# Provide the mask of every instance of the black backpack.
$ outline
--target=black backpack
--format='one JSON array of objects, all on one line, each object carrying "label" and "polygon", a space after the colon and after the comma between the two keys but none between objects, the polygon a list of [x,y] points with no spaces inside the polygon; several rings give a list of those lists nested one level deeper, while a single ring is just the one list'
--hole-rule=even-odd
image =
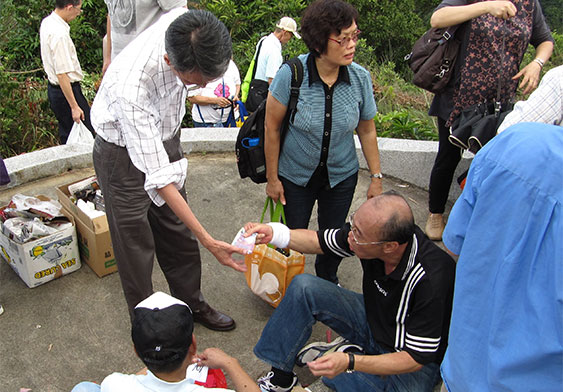
[{"label": "black backpack", "polygon": [[[264,151],[264,140],[265,130],[264,126],[266,110],[266,101],[263,101],[258,107],[244,122],[238,133],[235,148],[239,173],[241,178],[249,177],[254,182],[259,184],[267,182],[266,175],[266,163]],[[290,97],[287,110],[280,131],[280,153],[283,146],[283,142],[289,125],[289,120],[293,121],[297,109],[296,109],[300,88],[303,78],[303,63],[296,57],[284,62],[290,66],[292,75],[291,80],[291,88]]]}]

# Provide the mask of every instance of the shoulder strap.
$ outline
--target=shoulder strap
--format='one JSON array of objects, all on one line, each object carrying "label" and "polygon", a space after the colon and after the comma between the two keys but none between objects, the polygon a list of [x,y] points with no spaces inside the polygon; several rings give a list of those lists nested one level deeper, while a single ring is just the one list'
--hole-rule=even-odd
[{"label": "shoulder strap", "polygon": [[266,37],[263,37],[259,42],[258,47],[256,53],[254,57],[254,67],[252,73],[252,79],[256,78],[255,77],[257,66],[258,59],[260,52],[262,44]]},{"label": "shoulder strap", "polygon": [[280,138],[280,153],[283,146],[283,141],[289,127],[289,122],[294,120],[295,115],[297,111],[297,103],[304,73],[303,64],[298,57],[295,57],[286,61],[291,70],[291,80],[290,97],[286,113],[282,124]]},{"label": "shoulder strap", "polygon": [[459,27],[461,25],[457,24],[459,25],[454,25],[447,28],[444,32],[442,36],[442,38],[446,41],[447,41],[453,37],[454,37],[455,33]]},{"label": "shoulder strap", "polygon": [[196,106],[201,119],[201,122],[205,125],[206,123],[201,112],[200,108],[201,107],[197,104],[194,105]]},{"label": "shoulder strap", "polygon": [[502,34],[502,42],[501,55],[499,67],[499,74],[497,84],[497,91],[495,105],[495,116],[499,117],[501,109],[501,82],[502,68],[504,64],[505,56],[506,30],[507,32],[507,21],[505,20],[502,26],[503,29]]}]

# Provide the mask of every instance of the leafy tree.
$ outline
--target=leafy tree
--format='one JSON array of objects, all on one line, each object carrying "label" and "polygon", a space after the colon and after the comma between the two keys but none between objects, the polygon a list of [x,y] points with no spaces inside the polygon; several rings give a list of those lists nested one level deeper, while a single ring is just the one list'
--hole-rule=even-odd
[{"label": "leafy tree", "polygon": [[[261,36],[268,34],[274,30],[276,22],[283,16],[289,16],[293,18],[299,23],[300,16],[307,5],[305,1],[301,0],[272,1],[262,0],[202,0],[195,4],[191,4],[190,6],[206,9],[215,14],[230,30],[233,43],[233,57],[243,77],[255,51],[256,44]],[[290,58],[307,50],[300,40],[291,40],[289,44],[283,49]]]},{"label": "leafy tree", "polygon": [[[36,0],[28,1],[2,0],[2,7],[0,7],[0,33],[2,37],[0,44],[1,61],[7,70],[26,71],[42,68],[39,40],[39,29],[42,19],[49,15],[54,9],[54,1],[42,1]],[[82,14],[70,23],[72,37],[78,52],[79,60],[84,70],[91,72],[101,68],[102,50],[102,38],[105,32],[106,7],[103,0],[83,0]]]},{"label": "leafy tree", "polygon": [[551,29],[559,33],[563,33],[563,5],[561,0],[540,0],[543,12]]},{"label": "leafy tree", "polygon": [[[39,27],[42,19],[54,10],[54,0],[0,0],[0,155],[8,156],[56,144],[57,126],[46,96],[46,83],[40,57],[39,40]],[[374,92],[382,113],[380,117],[382,130],[387,127],[394,132],[398,129],[411,130],[415,137],[427,134],[422,124],[426,119],[425,109],[431,97],[406,81],[412,77],[402,57],[411,50],[414,41],[429,27],[430,16],[441,0],[347,0],[357,8],[360,14],[358,23],[363,35],[357,46],[355,60],[370,70],[374,81]],[[254,53],[256,44],[260,37],[274,30],[276,21],[283,16],[290,16],[299,23],[303,11],[312,0],[201,0],[188,2],[189,8],[207,8],[223,21],[230,30],[233,43],[233,56],[243,77]],[[104,0],[83,0],[83,15],[71,22],[71,32],[85,76],[83,87],[86,96],[91,100],[95,93],[92,87],[101,70],[102,60],[102,38],[105,34],[107,9]],[[539,0],[555,39],[555,51],[543,71],[563,63],[563,14],[561,10],[561,0]],[[285,56],[291,57],[308,51],[302,41],[293,39],[283,50]],[[533,58],[533,50],[526,54],[525,64]],[[409,111],[408,115],[402,110],[406,107]]]},{"label": "leafy tree", "polygon": [[415,13],[417,6],[427,10],[428,4],[419,1],[416,5],[414,0],[404,0],[400,1],[388,0],[351,0],[358,10],[360,14],[359,26],[362,31],[362,36],[370,47],[374,49],[377,57],[377,62],[393,61],[399,71],[407,70],[403,60],[404,56],[411,51],[412,45],[417,38],[427,29],[427,25],[420,16]]}]

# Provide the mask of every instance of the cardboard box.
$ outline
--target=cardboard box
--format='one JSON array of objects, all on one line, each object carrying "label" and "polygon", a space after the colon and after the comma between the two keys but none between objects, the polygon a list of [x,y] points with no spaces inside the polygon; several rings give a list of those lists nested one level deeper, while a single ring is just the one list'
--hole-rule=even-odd
[{"label": "cardboard box", "polygon": [[[69,218],[73,225],[48,236],[24,243],[17,243],[3,234],[0,222],[0,254],[25,283],[28,287],[33,288],[77,270],[81,267],[75,224],[71,214],[63,208],[62,213]],[[44,200],[49,198],[37,196]]]},{"label": "cardboard box", "polygon": [[59,186],[56,190],[59,201],[75,218],[77,230],[81,259],[100,277],[104,276],[117,271],[117,267],[111,241],[108,223],[105,215],[92,219],[72,202],[69,197],[68,186],[73,183]]}]

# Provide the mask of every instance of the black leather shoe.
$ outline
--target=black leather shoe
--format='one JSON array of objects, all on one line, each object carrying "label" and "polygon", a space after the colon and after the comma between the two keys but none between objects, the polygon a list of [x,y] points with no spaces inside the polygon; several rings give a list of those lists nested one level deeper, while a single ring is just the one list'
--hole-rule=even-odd
[{"label": "black leather shoe", "polygon": [[236,326],[235,321],[230,317],[212,308],[206,304],[202,309],[193,312],[194,321],[212,330],[221,331],[228,331],[234,329]]}]

